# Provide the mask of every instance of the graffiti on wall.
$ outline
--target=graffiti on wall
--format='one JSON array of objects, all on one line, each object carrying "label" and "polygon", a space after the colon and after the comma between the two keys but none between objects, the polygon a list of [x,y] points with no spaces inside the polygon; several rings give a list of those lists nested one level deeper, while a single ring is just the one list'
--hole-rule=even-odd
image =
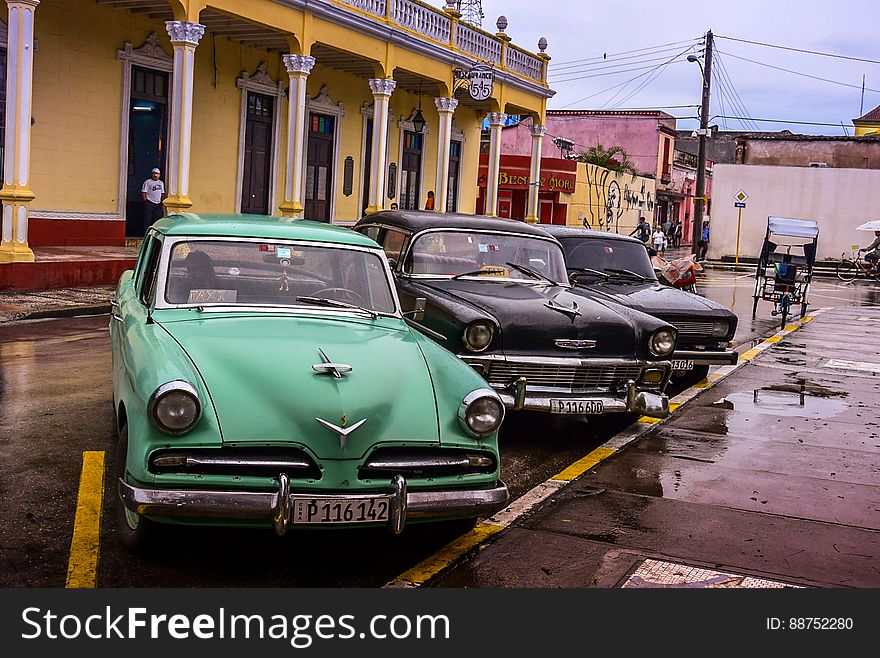
[{"label": "graffiti on wall", "polygon": [[625,183],[622,190],[619,180],[626,177],[604,168],[588,164],[586,169],[587,193],[587,214],[582,217],[584,227],[615,232],[619,232],[621,218],[628,212],[637,212],[630,223],[634,224],[640,214],[653,214],[655,199],[643,180],[638,189],[630,185],[638,185],[639,181],[633,175],[631,182]]}]

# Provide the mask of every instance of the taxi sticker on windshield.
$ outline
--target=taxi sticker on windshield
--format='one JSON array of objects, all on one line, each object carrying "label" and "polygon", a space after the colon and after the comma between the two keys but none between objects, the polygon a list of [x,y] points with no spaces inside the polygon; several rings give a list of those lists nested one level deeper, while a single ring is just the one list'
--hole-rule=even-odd
[{"label": "taxi sticker on windshield", "polygon": [[287,247],[282,247],[278,246],[280,247],[276,247],[275,253],[277,258],[282,259],[291,259],[291,248]]},{"label": "taxi sticker on windshield", "polygon": [[190,289],[189,294],[188,303],[235,303],[237,299],[237,290],[217,289]]},{"label": "taxi sticker on windshield", "polygon": [[271,244],[260,244],[259,247],[259,251],[262,252],[274,253],[276,249],[275,245]]},{"label": "taxi sticker on windshield", "polygon": [[510,270],[506,267],[495,265],[485,265],[480,268],[481,273],[480,276],[488,276],[504,278],[510,278]]}]

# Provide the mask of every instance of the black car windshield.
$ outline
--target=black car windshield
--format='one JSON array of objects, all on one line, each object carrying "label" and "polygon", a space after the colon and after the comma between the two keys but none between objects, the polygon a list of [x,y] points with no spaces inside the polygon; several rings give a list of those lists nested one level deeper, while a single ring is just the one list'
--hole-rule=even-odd
[{"label": "black car windshield", "polygon": [[414,242],[405,269],[413,275],[425,275],[443,277],[451,276],[497,278],[535,283],[548,283],[534,274],[540,275],[556,283],[565,284],[567,279],[563,254],[556,243],[525,235],[472,231],[450,231],[429,232],[417,237]]},{"label": "black car windshield", "polygon": [[[642,244],[615,239],[572,237],[560,239],[565,254],[566,266],[577,274],[579,268],[606,273],[614,277],[629,278],[638,278],[621,271],[626,270],[649,280],[656,280],[656,275],[646,249]],[[580,276],[587,278],[595,275],[587,271]]]},{"label": "black car windshield", "polygon": [[287,242],[193,240],[174,243],[171,251],[165,289],[165,300],[170,305],[227,306],[292,306],[315,307],[315,301],[305,301],[297,298],[312,298],[333,300],[380,313],[394,313],[395,305],[390,282],[379,253],[349,248]]}]

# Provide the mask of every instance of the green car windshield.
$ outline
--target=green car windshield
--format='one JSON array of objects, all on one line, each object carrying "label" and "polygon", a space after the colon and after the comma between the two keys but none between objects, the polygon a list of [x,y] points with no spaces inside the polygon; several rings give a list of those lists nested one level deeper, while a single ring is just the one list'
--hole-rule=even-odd
[{"label": "green car windshield", "polygon": [[171,250],[165,288],[165,300],[169,305],[276,306],[310,306],[321,300],[330,300],[363,308],[379,313],[391,314],[395,312],[394,298],[381,256],[374,252],[331,245],[225,240],[194,240],[174,243]]},{"label": "green car windshield", "polygon": [[567,284],[567,277],[562,251],[556,243],[524,235],[473,231],[431,231],[416,237],[405,269],[413,275],[494,277],[529,282],[538,282],[543,277],[557,283]]}]

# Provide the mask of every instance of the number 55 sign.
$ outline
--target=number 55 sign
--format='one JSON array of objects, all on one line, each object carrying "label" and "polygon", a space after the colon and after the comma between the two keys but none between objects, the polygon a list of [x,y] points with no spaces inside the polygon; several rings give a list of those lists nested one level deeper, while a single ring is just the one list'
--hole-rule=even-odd
[{"label": "number 55 sign", "polygon": [[469,94],[472,99],[479,101],[487,100],[492,95],[494,79],[494,72],[491,67],[483,64],[478,64],[468,71],[464,71],[460,70],[456,71],[456,77],[467,81]]}]

